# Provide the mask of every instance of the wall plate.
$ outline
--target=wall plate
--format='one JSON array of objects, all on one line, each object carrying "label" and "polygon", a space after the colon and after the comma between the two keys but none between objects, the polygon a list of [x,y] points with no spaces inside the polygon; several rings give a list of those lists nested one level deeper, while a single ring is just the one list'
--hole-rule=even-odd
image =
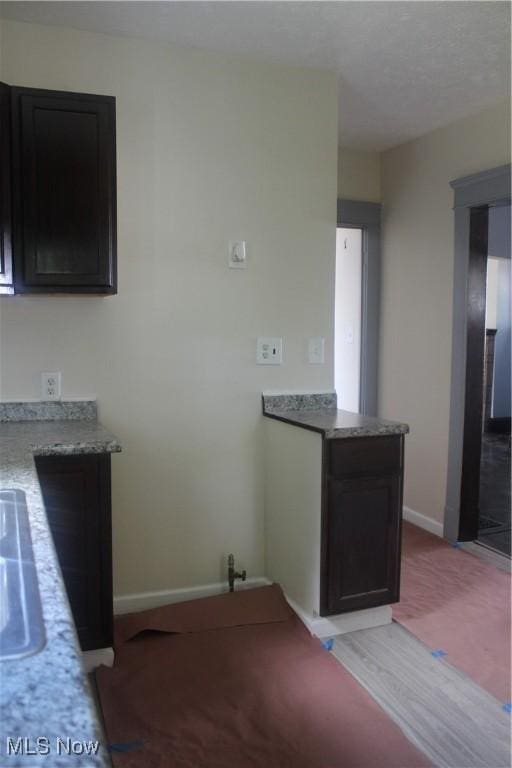
[{"label": "wall plate", "polygon": [[258,337],[257,344],[256,363],[262,365],[278,365],[282,364],[282,337]]},{"label": "wall plate", "polygon": [[325,360],[325,337],[314,337],[309,339],[308,344],[308,360],[309,364],[324,364]]},{"label": "wall plate", "polygon": [[61,372],[43,372],[41,375],[41,398],[43,401],[60,400],[61,396]]},{"label": "wall plate", "polygon": [[242,269],[247,267],[247,262],[246,241],[229,241],[228,254],[228,267],[236,269]]}]

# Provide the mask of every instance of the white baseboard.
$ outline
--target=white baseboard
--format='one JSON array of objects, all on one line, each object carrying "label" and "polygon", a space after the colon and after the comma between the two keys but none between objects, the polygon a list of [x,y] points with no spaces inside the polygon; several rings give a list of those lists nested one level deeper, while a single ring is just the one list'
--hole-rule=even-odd
[{"label": "white baseboard", "polygon": [[[330,617],[309,616],[292,600],[285,595],[288,602],[311,633],[318,637],[329,637],[371,627],[382,626],[391,622],[391,606],[383,606]],[[199,586],[169,590],[156,591],[118,596],[114,597],[114,614],[119,615],[146,610],[168,604],[221,594],[227,592],[229,586],[224,582],[218,582]],[[236,591],[269,585],[273,582],[265,577],[254,577],[236,584]]]},{"label": "white baseboard", "polygon": [[113,648],[109,647],[82,652],[83,665],[87,674],[88,674],[98,667],[104,665],[108,667],[112,667],[114,663],[114,653]]},{"label": "white baseboard", "polygon": [[293,600],[285,595],[289,604],[310,632],[317,637],[322,638],[332,637],[346,633],[390,624],[392,620],[392,607],[388,605],[326,617],[312,616],[308,614]]},{"label": "white baseboard", "polygon": [[[153,591],[124,595],[114,596],[114,614],[118,615],[146,610],[168,604],[180,602],[221,594],[228,591],[228,586],[226,582],[220,582],[204,585],[169,590]],[[272,583],[265,577],[252,577],[243,582],[236,582],[235,589],[240,590],[268,585]]]},{"label": "white baseboard", "polygon": [[443,536],[443,524],[429,517],[407,507],[403,505],[403,519],[433,534],[442,538]]}]

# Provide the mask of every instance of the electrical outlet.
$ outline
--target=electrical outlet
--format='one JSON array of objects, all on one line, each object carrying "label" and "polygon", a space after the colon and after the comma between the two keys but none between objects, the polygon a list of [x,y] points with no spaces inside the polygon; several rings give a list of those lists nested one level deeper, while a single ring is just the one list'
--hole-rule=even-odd
[{"label": "electrical outlet", "polygon": [[43,372],[41,375],[41,396],[43,401],[54,400],[59,400],[61,396],[61,372]]},{"label": "electrical outlet", "polygon": [[268,365],[278,365],[282,364],[282,338],[276,337],[258,337],[257,342],[257,349],[256,360],[257,364]]}]

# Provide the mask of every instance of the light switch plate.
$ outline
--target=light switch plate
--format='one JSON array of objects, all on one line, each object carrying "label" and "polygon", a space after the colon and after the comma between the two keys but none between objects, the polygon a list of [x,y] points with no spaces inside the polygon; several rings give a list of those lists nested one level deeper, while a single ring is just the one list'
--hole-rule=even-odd
[{"label": "light switch plate", "polygon": [[325,337],[314,337],[309,339],[308,346],[308,360],[310,364],[324,364],[325,360]]},{"label": "light switch plate", "polygon": [[246,268],[247,264],[246,241],[229,241],[228,252],[228,267],[236,269],[241,269]]},{"label": "light switch plate", "polygon": [[262,365],[278,365],[282,364],[282,338],[278,337],[258,337],[257,342],[257,346],[256,363]]}]

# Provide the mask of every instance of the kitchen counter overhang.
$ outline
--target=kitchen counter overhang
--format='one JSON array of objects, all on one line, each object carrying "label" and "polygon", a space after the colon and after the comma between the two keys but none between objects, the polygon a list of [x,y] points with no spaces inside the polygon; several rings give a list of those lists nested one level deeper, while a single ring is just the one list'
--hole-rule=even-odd
[{"label": "kitchen counter overhang", "polygon": [[323,393],[321,394],[295,395],[272,395],[262,394],[264,416],[317,432],[327,439],[341,439],[359,437],[408,434],[410,428],[407,424],[364,415],[338,409],[336,393]]}]

